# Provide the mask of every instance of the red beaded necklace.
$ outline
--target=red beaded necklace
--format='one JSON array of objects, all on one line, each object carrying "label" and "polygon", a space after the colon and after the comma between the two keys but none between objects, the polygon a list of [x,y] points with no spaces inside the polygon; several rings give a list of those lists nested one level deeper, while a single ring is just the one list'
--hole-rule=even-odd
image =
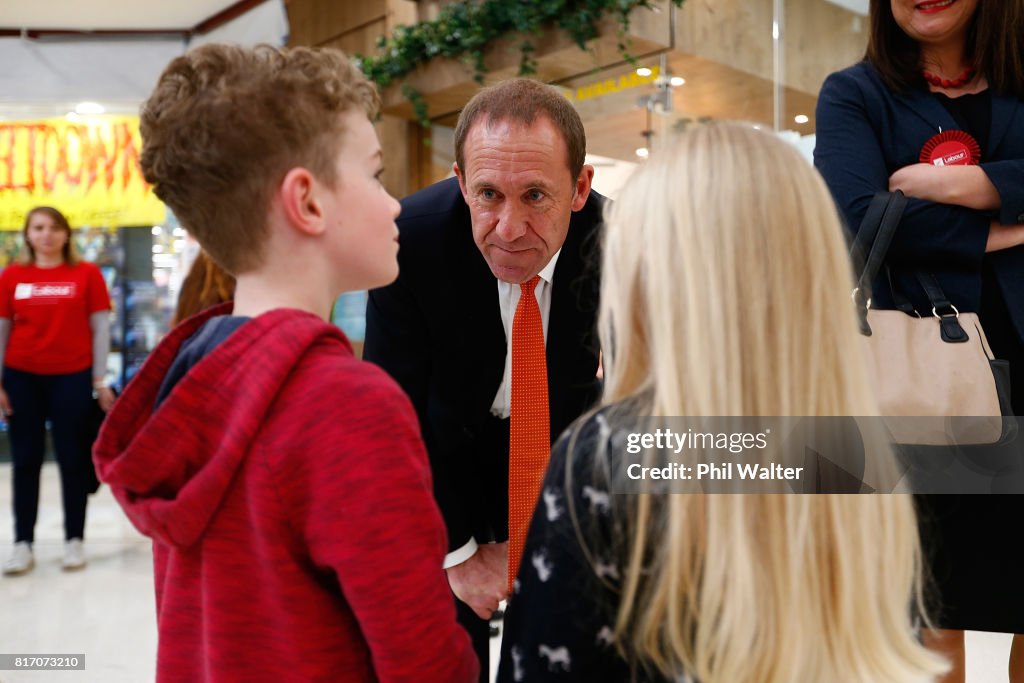
[{"label": "red beaded necklace", "polygon": [[924,79],[933,86],[946,89],[958,88],[964,86],[972,80],[976,72],[975,67],[967,67],[958,78],[951,80],[942,78],[927,71],[922,72]]}]

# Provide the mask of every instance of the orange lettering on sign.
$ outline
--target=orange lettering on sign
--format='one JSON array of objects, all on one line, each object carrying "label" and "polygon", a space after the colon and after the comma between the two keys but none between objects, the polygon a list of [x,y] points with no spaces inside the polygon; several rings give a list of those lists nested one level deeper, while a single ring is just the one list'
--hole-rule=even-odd
[{"label": "orange lettering on sign", "polygon": [[[55,172],[54,183],[58,174],[63,174],[66,182],[72,186],[78,186],[81,182],[83,169],[85,168],[85,160],[82,151],[87,145],[87,133],[84,126],[70,126],[65,130],[63,138],[58,137],[57,167]],[[79,152],[78,157],[79,161],[77,170],[72,171],[69,160],[69,153],[72,133],[75,137],[76,148]],[[48,189],[52,190],[54,184],[50,183]]]},{"label": "orange lettering on sign", "polygon": [[[109,191],[119,179],[121,189],[126,189],[136,179],[148,189],[139,169],[140,151],[128,123],[119,122],[108,126],[68,125],[59,129],[50,123],[26,123],[0,124],[0,190],[52,191],[62,181],[73,188],[83,184],[86,192],[100,181]],[[77,156],[77,169],[71,166]]]},{"label": "orange lettering on sign", "polygon": [[0,190],[13,190],[28,189],[28,185],[15,183],[16,164],[15,143],[17,139],[18,130],[19,126],[11,124],[0,124],[0,133],[6,133],[8,142],[6,154],[0,155],[0,168],[4,168],[6,176],[0,186]]}]

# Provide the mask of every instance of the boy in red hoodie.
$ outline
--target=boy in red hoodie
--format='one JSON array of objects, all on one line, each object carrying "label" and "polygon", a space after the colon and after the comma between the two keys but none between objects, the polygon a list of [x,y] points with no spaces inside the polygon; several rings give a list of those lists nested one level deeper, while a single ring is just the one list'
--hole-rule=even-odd
[{"label": "boy in red hoodie", "polygon": [[442,565],[447,546],[443,523],[432,497],[430,472],[413,408],[398,386],[376,367],[356,360],[346,336],[325,321],[340,292],[381,286],[395,280],[399,205],[380,184],[381,150],[371,121],[379,101],[373,86],[336,50],[206,45],[171,61],[142,111],[144,177],[213,258],[237,278],[235,301],[183,322],[158,346],[109,414],[93,454],[99,471],[138,530],[153,538],[159,640],[157,674],[158,682],[351,681],[475,682],[478,666],[467,635],[458,625]]}]

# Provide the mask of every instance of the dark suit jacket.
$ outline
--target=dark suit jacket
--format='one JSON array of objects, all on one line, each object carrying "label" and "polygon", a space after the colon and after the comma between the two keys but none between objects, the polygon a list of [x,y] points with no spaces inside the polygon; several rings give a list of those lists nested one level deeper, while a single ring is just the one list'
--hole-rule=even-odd
[{"label": "dark suit jacket", "polygon": [[[910,298],[918,311],[930,311],[930,305],[911,271],[921,269],[934,273],[949,300],[961,311],[980,311],[983,257],[991,263],[1019,338],[1024,338],[1024,245],[985,255],[990,221],[997,218],[1001,224],[1024,223],[1024,103],[1017,99],[992,93],[992,119],[988,149],[982,150],[982,166],[1001,196],[1001,209],[990,214],[963,207],[911,199],[892,243],[888,258],[897,287]],[[888,177],[898,169],[917,162],[923,145],[941,130],[958,129],[956,122],[931,92],[921,89],[899,94],[889,91],[873,68],[864,62],[828,76],[821,90],[817,108],[815,163],[824,177],[849,227],[856,232],[874,193],[888,189]],[[874,305],[880,308],[894,308],[889,284],[881,279],[873,288]]]},{"label": "dark suit jacket", "polygon": [[[429,187],[403,200],[398,224],[400,232],[399,277],[392,285],[369,292],[364,358],[382,367],[406,390],[416,408],[432,466],[436,496],[447,525],[450,549],[460,548],[473,536],[486,541],[490,532],[497,541],[507,537],[508,421],[498,425],[489,412],[503,375],[506,353],[506,341],[500,313],[496,280],[472,238],[470,214],[454,177]],[[552,441],[597,399],[599,388],[597,380],[598,343],[595,329],[599,278],[597,239],[603,198],[592,192],[585,206],[574,214],[555,269],[546,349]]]}]

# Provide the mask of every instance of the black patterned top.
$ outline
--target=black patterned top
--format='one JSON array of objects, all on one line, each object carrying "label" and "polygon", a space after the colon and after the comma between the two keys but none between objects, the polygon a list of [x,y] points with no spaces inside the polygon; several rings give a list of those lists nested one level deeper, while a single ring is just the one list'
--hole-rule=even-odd
[{"label": "black patterned top", "polygon": [[611,494],[609,465],[595,466],[596,462],[607,463],[594,457],[597,445],[610,443],[611,429],[603,411],[585,421],[573,446],[572,469],[568,492],[566,477],[570,428],[555,445],[540,496],[527,537],[522,561],[504,619],[498,683],[551,681],[622,682],[652,682],[666,679],[648,676],[642,669],[634,671],[614,646],[613,634],[626,548],[620,542],[627,537],[615,508],[621,511],[631,496]]}]

